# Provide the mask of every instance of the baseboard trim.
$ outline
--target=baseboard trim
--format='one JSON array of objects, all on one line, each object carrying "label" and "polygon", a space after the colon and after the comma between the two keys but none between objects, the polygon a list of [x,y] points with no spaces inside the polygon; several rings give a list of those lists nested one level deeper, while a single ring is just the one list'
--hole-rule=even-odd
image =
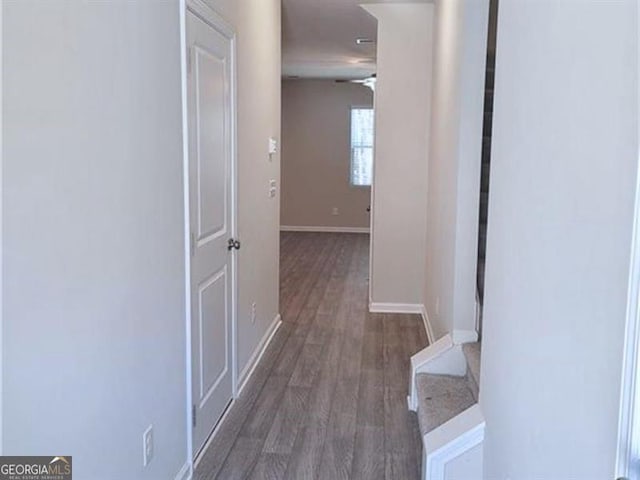
[{"label": "baseboard trim", "polygon": [[307,232],[330,233],[370,233],[370,228],[366,227],[344,227],[322,226],[288,226],[284,225],[280,227],[280,231],[287,232]]},{"label": "baseboard trim", "polygon": [[389,303],[371,302],[369,305],[369,311],[372,313],[392,313],[415,314],[421,314],[421,304],[395,303]]},{"label": "baseboard trim", "polygon": [[236,393],[236,397],[240,395],[261,359],[263,355],[282,323],[280,314],[277,314],[272,323],[259,343],[246,366],[238,377],[238,387]]},{"label": "baseboard trim", "polygon": [[435,338],[432,326],[429,318],[428,313],[424,304],[420,305],[421,309],[420,313],[422,317],[429,345],[431,345],[435,342]]},{"label": "baseboard trim", "polygon": [[175,480],[191,480],[192,476],[192,473],[191,464],[188,460],[182,467],[175,477]]}]

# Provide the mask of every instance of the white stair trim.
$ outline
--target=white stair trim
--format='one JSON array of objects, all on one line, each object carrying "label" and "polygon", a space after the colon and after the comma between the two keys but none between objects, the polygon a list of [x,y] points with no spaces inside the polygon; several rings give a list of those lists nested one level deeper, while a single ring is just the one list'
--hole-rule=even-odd
[{"label": "white stair trim", "polygon": [[485,420],[479,404],[475,404],[447,422],[423,436],[423,480],[445,480],[446,464],[484,441]]},{"label": "white stair trim", "polygon": [[478,341],[478,333],[474,330],[462,330],[456,329],[458,330],[453,330],[452,335],[453,343],[455,344],[474,343]]},{"label": "white stair trim", "polygon": [[429,318],[428,313],[424,304],[420,305],[421,309],[421,313],[429,345],[433,344],[435,341],[435,337],[431,323]]},{"label": "white stair trim", "polygon": [[454,344],[451,335],[446,335],[437,341],[429,346],[413,355],[410,360],[410,380],[408,404],[411,410],[416,411],[417,407],[417,393],[416,378],[419,373],[427,373],[444,375],[465,376],[467,369],[467,365],[461,346]]}]

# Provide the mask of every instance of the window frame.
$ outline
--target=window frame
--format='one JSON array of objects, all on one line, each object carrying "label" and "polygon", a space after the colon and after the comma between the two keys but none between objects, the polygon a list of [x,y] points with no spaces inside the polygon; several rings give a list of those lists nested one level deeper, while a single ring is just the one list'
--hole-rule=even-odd
[{"label": "window frame", "polygon": [[[373,105],[367,105],[351,104],[349,110],[349,170],[348,179],[350,188],[362,189],[360,188],[368,189],[372,189],[374,178],[374,166],[373,166],[375,159],[375,111]],[[374,133],[373,138],[373,142],[371,146],[372,157],[371,174],[371,180],[370,184],[366,185],[355,184],[353,181],[353,175],[354,147],[352,141],[353,119],[353,110],[371,110],[373,113],[373,127]],[[368,147],[358,147],[361,148],[370,148]]]}]

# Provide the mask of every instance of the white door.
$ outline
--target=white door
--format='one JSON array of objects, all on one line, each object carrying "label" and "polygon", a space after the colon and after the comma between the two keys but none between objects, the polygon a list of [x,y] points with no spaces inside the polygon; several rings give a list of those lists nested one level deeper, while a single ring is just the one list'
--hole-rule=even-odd
[{"label": "white door", "polygon": [[199,452],[232,399],[232,325],[234,278],[232,255],[235,249],[227,246],[233,234],[234,216],[233,188],[232,99],[232,47],[230,39],[190,11],[187,14],[188,79],[189,183],[191,247],[191,296],[193,439],[194,455]]}]

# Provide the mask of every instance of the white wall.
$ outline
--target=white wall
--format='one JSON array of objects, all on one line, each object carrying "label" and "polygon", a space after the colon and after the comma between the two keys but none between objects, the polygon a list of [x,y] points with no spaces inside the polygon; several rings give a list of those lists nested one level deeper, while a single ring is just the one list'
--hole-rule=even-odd
[{"label": "white wall", "polygon": [[[369,228],[369,214],[367,210],[371,200],[370,188],[350,185],[351,147],[351,107],[373,107],[373,92],[366,86],[350,83],[337,83],[333,80],[284,80],[282,84],[282,184],[281,224],[285,226],[316,226]],[[333,208],[338,208],[339,215],[332,215]]]},{"label": "white wall", "polygon": [[456,331],[473,332],[475,328],[475,307],[477,248],[485,68],[489,0],[477,0],[469,2],[461,0],[435,2],[434,70],[428,180],[427,225],[424,302],[435,337]]},{"label": "white wall", "polygon": [[484,479],[521,479],[560,478],[589,480],[614,478],[621,367],[638,144],[638,15],[636,1],[597,2],[501,0],[499,8],[496,78],[480,401],[486,418],[485,465]]},{"label": "white wall", "polygon": [[[173,478],[187,461],[185,400],[186,384],[180,48],[179,10],[177,2],[3,2],[3,193],[4,403],[4,455],[73,455],[74,477],[93,480]],[[145,470],[142,466],[142,433],[150,423],[155,427],[155,458]]]},{"label": "white wall", "polygon": [[[4,370],[3,365],[3,307],[3,277],[2,273],[3,269],[3,199],[2,190],[0,187],[0,455],[3,455],[3,414],[4,410],[3,405]],[[3,54],[4,50],[3,45],[3,7],[0,2],[0,65],[3,65]],[[4,150],[3,143],[3,135],[4,129],[0,127],[0,185],[3,185],[3,154]],[[2,125],[4,112],[3,101],[3,96],[4,92],[3,85],[3,75],[0,75],[0,125]]]},{"label": "white wall", "polygon": [[[179,2],[3,2],[3,50],[4,141],[3,150],[4,334],[4,416],[5,454],[44,454],[60,452],[74,456],[74,472],[78,478],[107,479],[173,478],[187,461],[183,204]],[[239,255],[239,372],[245,372],[278,312],[279,197],[268,199],[269,179],[279,180],[279,155],[268,161],[267,139],[280,134],[280,2],[276,0],[209,1],[236,28],[238,56],[239,235],[243,245]],[[142,469],[142,432],[151,422],[155,429],[155,456],[148,468]],[[250,323],[251,301],[257,302],[257,320]]]},{"label": "white wall", "polygon": [[433,4],[398,3],[370,5],[364,7],[378,19],[377,81],[375,99],[375,111],[376,130],[372,216],[372,244],[371,303],[395,303],[421,305],[424,281],[425,223],[425,210],[427,179],[427,156],[430,113],[432,33]]},{"label": "white wall", "polygon": [[[280,141],[281,83],[281,17],[281,5],[279,0],[207,0],[208,4],[234,26],[237,32],[238,108],[238,231],[242,246],[238,256],[238,363],[241,382],[255,359],[254,355],[278,314],[279,306],[279,237],[280,193],[274,198],[268,198],[270,180],[275,179],[280,189],[280,154],[275,154],[270,162],[268,154],[268,139],[273,136]],[[251,322],[251,302],[256,302],[256,323]]]}]

